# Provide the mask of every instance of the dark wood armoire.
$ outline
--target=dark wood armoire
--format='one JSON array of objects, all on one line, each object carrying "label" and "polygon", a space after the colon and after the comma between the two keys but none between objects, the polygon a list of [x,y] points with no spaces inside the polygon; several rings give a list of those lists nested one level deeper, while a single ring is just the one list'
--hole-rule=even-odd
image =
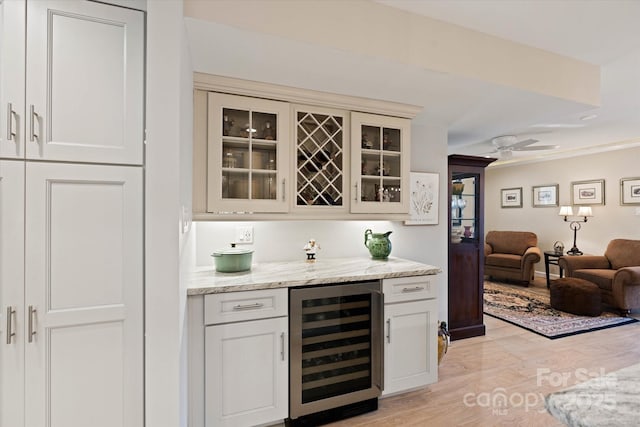
[{"label": "dark wood armoire", "polygon": [[460,155],[450,155],[448,159],[448,198],[450,205],[448,226],[449,230],[448,261],[448,325],[452,340],[461,339],[485,334],[485,326],[483,322],[484,239],[484,175],[486,166],[497,159],[490,158]]}]

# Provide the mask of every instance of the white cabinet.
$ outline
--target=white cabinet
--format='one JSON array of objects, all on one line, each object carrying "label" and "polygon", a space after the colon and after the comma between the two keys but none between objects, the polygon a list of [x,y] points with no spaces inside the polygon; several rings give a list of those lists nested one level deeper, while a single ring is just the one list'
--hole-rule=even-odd
[{"label": "white cabinet", "polygon": [[437,381],[437,321],[436,276],[421,276],[415,277],[388,279],[383,280],[383,288],[385,296],[384,316],[385,320],[384,352],[385,368],[385,375],[383,396],[398,393],[427,385]]},{"label": "white cabinet", "polygon": [[144,42],[144,13],[91,1],[0,0],[0,159],[0,187],[0,377],[0,426],[130,427],[143,425],[143,168],[143,164]]},{"label": "white cabinet", "polygon": [[143,155],[144,51],[144,13],[137,11],[88,1],[36,0],[13,0],[0,2],[2,24],[0,86],[0,156],[44,160],[129,164],[142,164]]},{"label": "white cabinet", "polygon": [[409,161],[410,149],[410,120],[401,118],[354,112],[351,115],[351,167],[352,175],[351,180],[355,193],[352,197],[351,208],[351,213],[394,213],[409,214],[409,177],[410,165]]},{"label": "white cabinet", "polygon": [[25,56],[25,22],[26,4],[24,0],[0,1],[0,157],[11,158],[20,158],[24,156],[24,129],[23,124],[24,120]]},{"label": "white cabinet", "polygon": [[0,426],[24,426],[24,348],[25,344],[24,325],[24,208],[24,161],[6,161],[0,160],[0,378]]},{"label": "white cabinet", "polygon": [[261,425],[281,421],[288,417],[288,370],[289,366],[288,345],[287,289],[205,295],[204,323],[234,321],[230,323],[211,324],[205,327],[205,426],[210,427]]},{"label": "white cabinet", "polygon": [[[63,425],[71,427],[96,426],[135,426],[143,423],[143,371],[142,202],[142,168],[36,162],[3,161],[0,165],[2,208],[2,260],[1,306],[3,311],[1,355],[3,386],[0,402],[2,425],[21,426]],[[23,236],[24,252],[16,235]],[[19,191],[24,176],[24,192]]]},{"label": "white cabinet", "polygon": [[214,93],[208,93],[208,182],[207,211],[213,213],[236,212],[287,212],[289,204],[289,185],[288,181],[290,152],[289,137],[289,103]]}]

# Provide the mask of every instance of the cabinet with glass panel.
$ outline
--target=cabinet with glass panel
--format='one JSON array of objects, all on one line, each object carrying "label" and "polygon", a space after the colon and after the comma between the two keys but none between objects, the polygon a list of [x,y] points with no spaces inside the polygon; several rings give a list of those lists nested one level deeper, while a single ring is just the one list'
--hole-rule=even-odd
[{"label": "cabinet with glass panel", "polygon": [[409,213],[409,162],[410,120],[401,118],[354,112],[351,116],[352,181],[354,193],[351,198],[351,213]]},{"label": "cabinet with glass panel", "polygon": [[287,186],[289,151],[289,103],[216,93],[208,93],[208,166],[207,211],[213,213],[284,212],[288,211]]}]

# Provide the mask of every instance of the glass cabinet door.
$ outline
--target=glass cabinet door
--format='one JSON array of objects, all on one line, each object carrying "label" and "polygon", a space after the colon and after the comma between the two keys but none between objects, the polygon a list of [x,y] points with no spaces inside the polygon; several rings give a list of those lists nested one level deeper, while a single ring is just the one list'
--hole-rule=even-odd
[{"label": "glass cabinet door", "polygon": [[453,172],[451,184],[451,241],[454,243],[460,243],[477,241],[478,237],[476,232],[477,220],[479,215],[478,192],[479,175],[470,173],[459,173]]},{"label": "glass cabinet door", "polygon": [[345,119],[343,115],[326,110],[319,110],[299,109],[295,111],[296,125],[296,206],[334,206],[341,207],[345,205],[344,194],[344,174],[345,150],[344,143]]},{"label": "glass cabinet door", "polygon": [[286,212],[286,178],[288,142],[287,120],[289,109],[286,103],[244,97],[209,93],[209,152],[209,185],[208,212]]},{"label": "glass cabinet door", "polygon": [[408,157],[410,125],[410,120],[390,117],[359,113],[352,113],[352,174],[355,178],[354,187],[355,193],[352,197],[352,212],[365,213],[409,213],[409,193],[408,188],[409,164]]}]

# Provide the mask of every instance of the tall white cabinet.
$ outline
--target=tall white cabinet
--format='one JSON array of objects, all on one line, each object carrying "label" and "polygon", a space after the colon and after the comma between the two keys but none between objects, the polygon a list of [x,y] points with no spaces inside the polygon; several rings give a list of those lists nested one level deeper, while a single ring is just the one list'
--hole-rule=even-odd
[{"label": "tall white cabinet", "polygon": [[144,13],[90,1],[13,0],[0,2],[0,106],[0,313],[0,426],[139,426],[143,424],[143,191]]}]

